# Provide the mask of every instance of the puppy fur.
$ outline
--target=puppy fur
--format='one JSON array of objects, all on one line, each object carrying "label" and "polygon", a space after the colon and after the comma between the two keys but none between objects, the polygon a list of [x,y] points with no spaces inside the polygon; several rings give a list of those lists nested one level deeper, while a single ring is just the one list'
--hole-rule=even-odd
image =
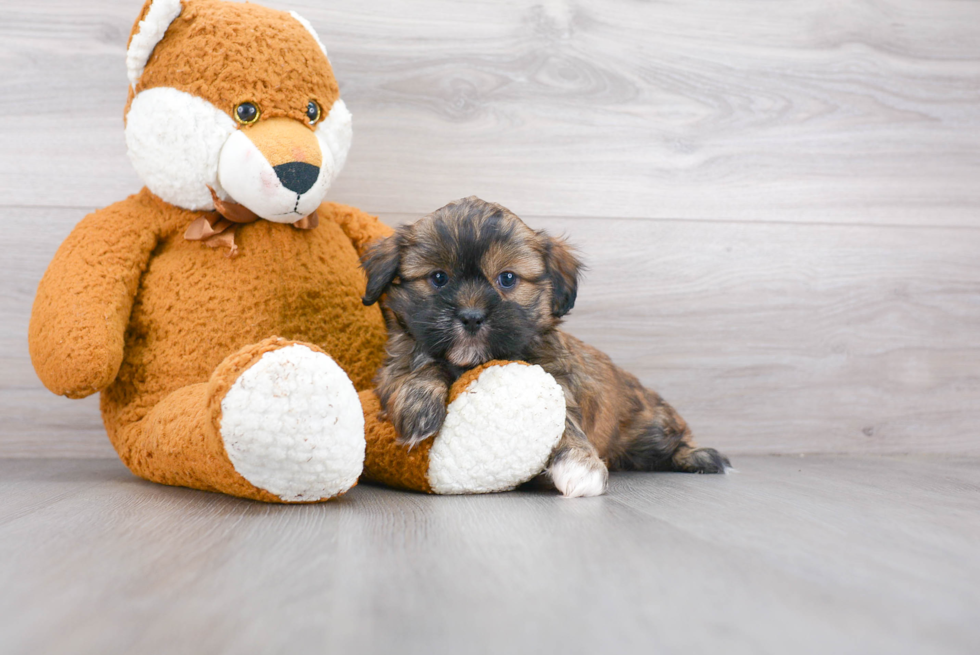
[{"label": "puppy fur", "polygon": [[565,241],[531,229],[505,207],[472,197],[453,202],[371,246],[361,261],[368,278],[364,305],[381,301],[389,335],[386,359],[374,382],[384,411],[405,444],[413,445],[437,433],[445,418],[448,387],[466,370],[492,359],[521,360],[542,366],[564,388],[567,410],[565,431],[549,463],[548,474],[564,496],[594,496],[604,493],[609,470],[678,471],[697,473],[723,473],[731,464],[714,449],[696,447],[688,424],[657,393],[643,387],[634,376],[614,365],[606,355],[557,328],[574,304],[582,265]]}]

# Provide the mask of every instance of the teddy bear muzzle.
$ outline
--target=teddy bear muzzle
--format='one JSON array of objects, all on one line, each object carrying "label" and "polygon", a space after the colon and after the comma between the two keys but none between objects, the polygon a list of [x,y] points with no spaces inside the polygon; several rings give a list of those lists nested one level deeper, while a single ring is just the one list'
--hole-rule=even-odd
[{"label": "teddy bear muzzle", "polygon": [[335,168],[334,155],[315,131],[293,119],[276,117],[260,121],[253,126],[243,128],[230,135],[222,149],[218,164],[218,176],[221,187],[234,201],[243,205],[260,217],[274,222],[293,223],[312,213],[323,200],[333,178],[331,171]]}]

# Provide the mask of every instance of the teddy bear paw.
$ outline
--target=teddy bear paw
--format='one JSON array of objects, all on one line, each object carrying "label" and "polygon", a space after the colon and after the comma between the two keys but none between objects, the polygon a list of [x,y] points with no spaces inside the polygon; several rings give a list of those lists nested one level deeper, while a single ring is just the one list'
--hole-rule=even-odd
[{"label": "teddy bear paw", "polygon": [[565,416],[564,394],[558,383],[539,366],[512,363],[489,367],[449,405],[446,418],[429,454],[428,480],[434,492],[441,494],[482,493],[509,490],[527,481],[542,471],[564,430]]},{"label": "teddy bear paw", "polygon": [[253,485],[274,494],[285,501],[306,502],[330,498],[346,491],[355,484],[362,470],[365,450],[364,419],[359,399],[349,376],[328,356],[298,343],[266,353],[240,375],[221,402],[221,434],[227,454],[236,471]]}]

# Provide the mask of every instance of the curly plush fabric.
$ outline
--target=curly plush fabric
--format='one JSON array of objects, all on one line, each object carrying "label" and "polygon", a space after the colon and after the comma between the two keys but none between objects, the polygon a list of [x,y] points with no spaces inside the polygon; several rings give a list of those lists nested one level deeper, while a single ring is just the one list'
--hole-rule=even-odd
[{"label": "curly plush fabric", "polygon": [[356,392],[348,377],[331,358],[311,347],[300,344],[292,344],[267,353],[239,375],[221,401],[220,425],[226,452],[236,471],[256,486],[269,491],[285,501],[298,502],[328,498],[344,493],[355,484],[361,472],[365,449],[364,420]]},{"label": "curly plush fabric", "polygon": [[562,388],[539,367],[517,362],[491,361],[466,373],[451,387],[445,424],[437,436],[426,440],[411,450],[398,444],[393,426],[379,417],[380,403],[373,391],[360,392],[367,429],[367,454],[364,466],[364,478],[391,486],[437,494],[487,493],[509,490],[531,479],[543,470],[564,429],[565,403]]},{"label": "curly plush fabric", "polygon": [[[126,114],[133,96],[143,90],[163,86],[177,89],[206,100],[222,111],[231,113],[239,103],[254,102],[265,117],[288,117],[305,124],[307,104],[314,99],[326,113],[340,95],[338,87],[321,46],[304,25],[288,13],[251,4],[244,10],[236,3],[213,0],[194,0],[183,3],[183,11],[170,23],[165,39],[156,45],[135,88],[131,88]],[[144,16],[144,12],[134,26],[134,35]]]}]

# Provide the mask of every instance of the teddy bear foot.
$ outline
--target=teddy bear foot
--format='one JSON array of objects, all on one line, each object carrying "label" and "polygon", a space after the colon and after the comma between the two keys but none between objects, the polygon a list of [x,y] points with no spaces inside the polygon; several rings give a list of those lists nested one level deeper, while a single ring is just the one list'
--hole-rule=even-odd
[{"label": "teddy bear foot", "polygon": [[355,484],[361,472],[365,454],[364,419],[359,398],[348,376],[330,357],[301,344],[294,344],[265,353],[238,376],[221,400],[220,434],[228,457],[237,473],[253,485],[289,502],[311,502],[329,498],[345,492]]},{"label": "teddy bear foot", "polygon": [[542,368],[514,362],[488,367],[452,399],[447,409],[447,417],[429,452],[428,480],[433,492],[440,494],[483,493],[509,490],[529,480],[543,469],[564,429],[565,415],[564,396],[560,386]]}]

